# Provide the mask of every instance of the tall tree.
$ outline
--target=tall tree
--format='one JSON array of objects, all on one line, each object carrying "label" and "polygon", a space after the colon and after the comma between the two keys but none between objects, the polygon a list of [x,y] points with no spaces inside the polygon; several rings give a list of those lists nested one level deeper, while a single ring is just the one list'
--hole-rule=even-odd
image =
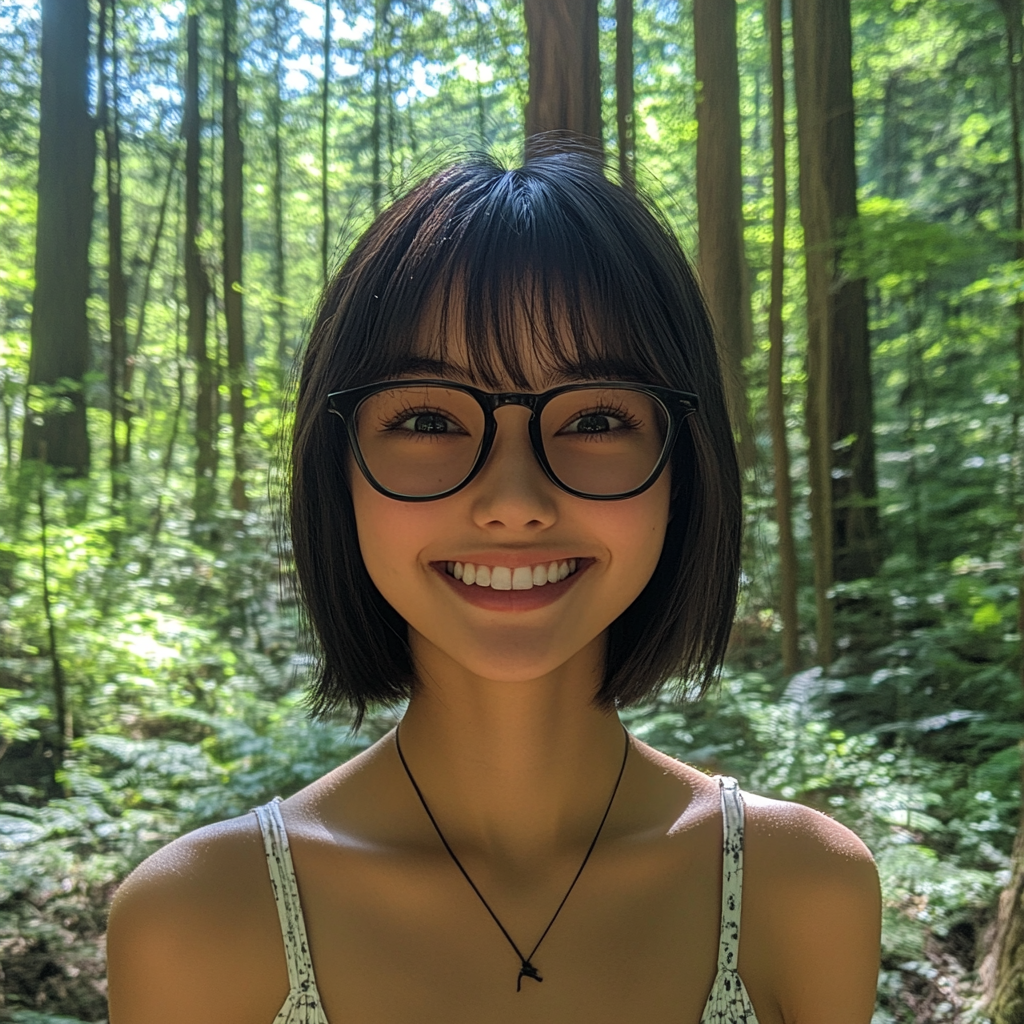
[{"label": "tall tree", "polygon": [[[1011,856],[1011,877],[1000,897],[990,945],[982,969],[988,1013],[994,1024],[1013,1024],[1024,1019],[1024,763],[1022,759],[1020,817]],[[1024,155],[1021,135],[1024,77],[1022,66],[1024,59],[1024,3],[1020,0],[995,0],[1005,16],[1007,80],[1010,101],[1012,155],[1014,170],[1014,253],[1017,261],[1024,266]],[[1013,419],[1016,446],[1018,518],[1024,520],[1024,456],[1020,434],[1024,408],[1024,302],[1018,301],[1014,308],[1014,335],[1017,360],[1017,406]],[[1024,637],[1024,601],[1018,601],[1018,633]],[[1024,684],[1024,661],[1022,657],[1020,670]]]},{"label": "tall tree", "polygon": [[624,186],[631,189],[635,187],[635,127],[633,29],[633,0],[616,0],[616,101],[619,167],[620,178]]},{"label": "tall tree", "polygon": [[[89,247],[93,209],[92,185],[95,166],[95,131],[88,107],[89,0],[42,0],[42,60],[39,126],[35,267],[29,372],[30,399],[23,441],[23,458],[39,459],[44,451],[47,463],[71,475],[86,476],[91,465],[83,388],[90,355],[86,304],[89,291]],[[45,390],[45,395],[31,394],[36,387]]]},{"label": "tall tree", "polygon": [[223,279],[229,385],[229,411],[232,427],[234,466],[231,494],[233,508],[241,512],[249,507],[245,487],[245,384],[246,370],[242,275],[243,251],[243,147],[241,135],[241,115],[238,91],[239,66],[237,32],[237,0],[223,0],[222,14],[223,104],[222,196],[223,212]]},{"label": "tall tree", "polygon": [[828,418],[829,464],[832,494],[833,574],[839,581],[872,576],[880,565],[881,543],[878,514],[870,347],[865,279],[848,277],[842,265],[844,243],[858,215],[850,0],[793,0],[793,23],[801,186],[801,206],[808,257],[808,309],[819,307],[825,323],[820,341],[827,349],[827,395],[821,409]]},{"label": "tall tree", "polygon": [[836,0],[793,0],[795,86],[799,105],[798,128],[800,178],[800,210],[805,242],[807,341],[807,390],[805,413],[807,427],[810,494],[810,510],[815,587],[817,660],[824,668],[831,664],[833,641],[833,541],[830,410],[830,362],[831,306],[829,295],[834,266],[830,251],[832,220],[830,215],[825,108],[818,95],[823,43],[818,4]]},{"label": "tall tree", "polygon": [[799,667],[797,603],[797,558],[792,522],[792,492],[786,422],[783,380],[784,347],[783,297],[787,190],[785,117],[786,106],[783,37],[782,0],[767,0],[766,13],[770,38],[772,97],[773,214],[769,324],[768,408],[774,456],[774,486],[779,543],[778,548],[783,665],[787,673],[795,673]]},{"label": "tall tree", "polygon": [[[374,215],[380,212],[383,189],[382,180],[382,143],[384,138],[383,117],[385,98],[383,91],[384,68],[383,63],[384,40],[390,32],[389,28],[391,0],[375,0],[375,16],[371,55],[373,71],[373,88],[372,93],[373,107],[370,142],[371,152],[371,199]],[[393,101],[389,90],[385,101],[390,105]]]},{"label": "tall tree", "polygon": [[218,462],[215,433],[217,400],[214,369],[210,359],[207,344],[210,283],[199,247],[201,228],[201,121],[199,88],[200,66],[200,23],[198,11],[191,9],[186,19],[186,83],[183,114],[183,131],[186,146],[185,167],[185,245],[184,260],[186,295],[188,310],[186,333],[188,354],[196,363],[195,472],[196,481],[193,509],[196,519],[201,522],[208,520],[214,505],[217,466]]},{"label": "tall tree", "polygon": [[322,58],[323,62],[323,73],[321,103],[320,145],[321,153],[321,216],[322,224],[321,247],[321,261],[322,279],[326,284],[328,273],[330,238],[329,196],[329,109],[332,54],[332,17],[331,0],[324,0],[324,28]]},{"label": "tall tree", "polygon": [[[116,0],[100,0],[97,40],[98,119],[105,143],[105,155],[108,243],[107,262],[109,348],[108,373],[110,416],[110,453],[111,497],[115,504],[120,500],[125,480],[121,465],[127,454],[126,440],[121,437],[122,424],[127,424],[127,284],[123,262],[123,215],[119,110],[119,72]],[[110,70],[108,74],[108,29]]]},{"label": "tall tree", "polygon": [[[527,154],[532,151],[537,136],[553,131],[576,146],[582,144],[599,152],[602,147],[601,98],[598,7],[597,0],[524,0],[524,7],[529,55],[529,83],[525,119]],[[543,142],[544,148],[550,148],[555,140],[549,139]]]},{"label": "tall tree", "polygon": [[286,290],[286,276],[284,252],[284,209],[283,196],[284,160],[282,130],[282,112],[283,48],[281,0],[273,0],[271,8],[273,31],[274,61],[274,84],[270,104],[270,115],[272,127],[271,141],[273,165],[272,198],[273,210],[273,282],[275,295],[274,314],[277,332],[277,344],[276,363],[282,375],[287,358],[287,324],[285,298]]},{"label": "tall tree", "polygon": [[722,348],[729,408],[734,430],[739,435],[742,461],[747,466],[754,464],[755,452],[749,420],[746,379],[743,360],[751,352],[753,335],[748,268],[745,256],[741,157],[742,153],[735,0],[693,0],[694,38],[697,90],[697,158],[696,179],[700,273]]}]

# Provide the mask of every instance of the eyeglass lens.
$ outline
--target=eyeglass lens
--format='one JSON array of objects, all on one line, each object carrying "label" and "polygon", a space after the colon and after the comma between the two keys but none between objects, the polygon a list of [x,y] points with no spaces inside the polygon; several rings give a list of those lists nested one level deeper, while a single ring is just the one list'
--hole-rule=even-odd
[{"label": "eyeglass lens", "polygon": [[[484,441],[485,413],[476,399],[462,391],[434,385],[409,384],[378,392],[365,399],[356,410],[355,425],[359,448],[369,472],[382,487],[398,496],[419,497],[441,494],[460,485],[472,471]],[[598,496],[625,494],[645,484],[657,466],[668,438],[668,413],[657,399],[641,391],[600,386],[565,391],[546,404],[539,419],[544,451],[554,475],[569,489]]]}]

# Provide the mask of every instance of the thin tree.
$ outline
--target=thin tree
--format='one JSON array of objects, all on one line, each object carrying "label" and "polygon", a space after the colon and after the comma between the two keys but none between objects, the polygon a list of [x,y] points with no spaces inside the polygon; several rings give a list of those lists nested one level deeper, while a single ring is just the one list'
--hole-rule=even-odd
[{"label": "thin tree", "polygon": [[818,4],[827,0],[793,0],[794,68],[798,107],[798,133],[800,168],[800,213],[804,231],[807,304],[807,391],[805,411],[808,438],[810,509],[815,591],[817,660],[824,668],[830,666],[833,649],[833,579],[832,461],[829,406],[830,348],[830,315],[829,290],[832,280],[833,263],[830,252],[831,220],[828,196],[825,109],[817,94],[822,45]]},{"label": "thin tree", "polygon": [[218,456],[215,442],[216,406],[215,376],[207,345],[210,282],[202,258],[199,245],[201,230],[201,124],[199,86],[200,62],[200,20],[196,9],[191,9],[186,18],[186,82],[183,116],[183,131],[186,146],[185,165],[185,245],[184,258],[186,297],[188,312],[186,331],[188,356],[196,363],[195,464],[195,491],[192,509],[199,523],[208,521],[215,502]]},{"label": "thin tree", "polygon": [[[323,67],[323,75],[321,101],[320,147],[321,165],[321,218],[322,224],[321,247],[321,265],[323,282],[327,282],[330,242],[329,190],[329,160],[328,156],[330,83],[332,56],[332,21],[331,0],[324,0],[324,30],[322,51]],[[275,4],[275,25],[277,17]]]},{"label": "thin tree", "polygon": [[524,7],[529,55],[529,81],[525,120],[527,155],[535,149],[538,136],[555,133],[542,140],[542,147],[549,150],[558,143],[559,136],[575,149],[581,145],[601,153],[602,139],[598,7],[597,0],[524,0]]},{"label": "thin tree", "polygon": [[234,468],[231,490],[232,507],[237,511],[245,511],[249,506],[245,485],[246,464],[245,441],[245,385],[246,367],[242,285],[243,243],[243,149],[238,88],[239,66],[237,32],[237,0],[223,0],[222,47],[223,68],[222,91],[223,113],[222,183],[223,235],[223,283],[229,387],[229,411],[232,428]]},{"label": "thin tree", "polygon": [[281,0],[273,0],[271,8],[273,31],[274,61],[274,86],[270,104],[270,115],[272,127],[271,143],[273,166],[272,200],[273,212],[273,255],[272,270],[275,294],[274,313],[277,332],[277,344],[276,363],[282,375],[287,358],[287,324],[285,300],[286,290],[286,277],[284,251],[284,221],[283,188],[284,165],[282,131],[282,116],[283,42],[281,20]]},{"label": "thin tree", "polygon": [[[127,377],[127,320],[128,288],[123,263],[123,204],[122,200],[119,107],[119,70],[117,36],[117,0],[100,0],[97,40],[98,119],[105,143],[105,173],[108,239],[107,256],[109,349],[108,376],[110,414],[110,457],[111,499],[115,506],[119,503],[126,481],[122,466],[127,451],[120,435],[122,426],[127,420],[126,383]],[[111,69],[108,74],[108,51]],[[107,44],[109,30],[109,52]]]},{"label": "thin tree", "polygon": [[743,360],[754,348],[749,278],[743,236],[742,146],[739,101],[739,81],[735,0],[694,0],[693,10],[697,97],[697,152],[696,179],[700,273],[722,349],[728,401],[734,431],[739,436],[742,464],[752,466],[756,455],[749,419],[746,377]]},{"label": "thin tree", "polygon": [[778,548],[783,665],[787,673],[795,673],[799,669],[797,595],[797,558],[792,522],[792,492],[783,382],[784,345],[783,302],[785,239],[787,208],[786,142],[785,129],[785,84],[783,39],[782,0],[767,0],[766,13],[770,38],[772,97],[773,217],[769,319],[768,409],[774,456],[774,485],[777,525],[779,537]]},{"label": "thin tree", "polygon": [[469,5],[475,22],[476,34],[475,44],[476,50],[476,72],[475,76],[478,130],[480,137],[481,145],[486,148],[488,142],[486,126],[487,122],[487,105],[481,71],[481,66],[485,60],[488,50],[484,20],[478,3],[472,1]]},{"label": "thin tree", "polygon": [[635,188],[635,127],[633,29],[633,0],[616,0],[616,103],[619,167],[620,180],[625,187],[631,189]]},{"label": "thin tree", "polygon": [[86,476],[91,465],[83,385],[90,358],[89,334],[86,305],[89,292],[89,249],[93,209],[93,180],[95,165],[94,125],[88,108],[89,80],[90,17],[88,0],[42,0],[41,78],[36,221],[35,275],[30,332],[29,399],[23,442],[23,459],[41,459],[40,444],[45,445],[47,464],[70,476]]},{"label": "thin tree", "polygon": [[[1020,817],[1011,855],[1011,877],[1000,897],[990,945],[981,968],[988,1012],[993,1024],[1012,1024],[1024,1018],[1024,767],[1022,767]],[[1024,266],[1024,155],[1022,151],[1021,124],[1024,77],[1021,66],[1024,59],[1024,4],[1019,0],[996,0],[1005,19],[1008,92],[1010,96],[1011,132],[1014,172],[1014,247],[1016,260]],[[1018,375],[1017,388],[1017,408],[1014,414],[1017,471],[1018,515],[1024,522],[1024,496],[1021,492],[1024,475],[1024,454],[1021,450],[1020,428],[1024,407],[1024,302],[1017,301],[1014,308],[1014,333]],[[1018,632],[1024,637],[1024,601],[1019,601]],[[1024,685],[1024,656],[1021,660],[1022,685]]]},{"label": "thin tree", "polygon": [[373,108],[370,138],[371,158],[371,198],[372,208],[375,215],[380,212],[382,195],[382,142],[384,137],[383,124],[383,111],[384,97],[382,91],[383,65],[382,58],[384,33],[389,20],[390,8],[390,0],[375,0],[375,18],[371,44],[371,57],[373,69],[373,85],[372,94]]},{"label": "thin tree", "polygon": [[801,205],[807,249],[821,265],[808,283],[808,304],[820,304],[827,323],[827,397],[821,405],[827,420],[829,471],[832,494],[833,574],[839,581],[869,577],[877,571],[881,557],[881,540],[878,516],[870,346],[865,279],[851,277],[843,268],[843,249],[858,216],[850,0],[793,0],[793,24],[801,183]]}]

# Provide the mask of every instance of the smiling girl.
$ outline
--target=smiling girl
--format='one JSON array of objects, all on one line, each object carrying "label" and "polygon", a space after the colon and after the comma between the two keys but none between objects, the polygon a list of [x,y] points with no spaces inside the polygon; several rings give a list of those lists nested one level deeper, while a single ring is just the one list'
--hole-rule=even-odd
[{"label": "smiling girl", "polygon": [[119,889],[108,929],[111,1024],[630,1024],[869,1024],[878,967],[881,900],[870,852],[847,828],[803,806],[741,794],[733,779],[709,776],[650,748],[624,731],[615,710],[647,700],[671,679],[700,694],[713,682],[723,656],[735,605],[741,512],[738,473],[713,335],[694,274],[670,233],[637,198],[610,182],[583,156],[537,157],[516,171],[475,160],[430,177],[374,221],[325,291],[303,361],[293,443],[291,525],[299,582],[322,655],[312,703],[321,713],[409,701],[400,725],[369,749],[291,797],[182,837],[146,861]]}]

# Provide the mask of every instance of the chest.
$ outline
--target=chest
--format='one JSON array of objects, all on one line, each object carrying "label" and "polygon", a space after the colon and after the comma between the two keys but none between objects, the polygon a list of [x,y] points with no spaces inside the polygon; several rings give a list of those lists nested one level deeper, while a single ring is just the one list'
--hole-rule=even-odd
[{"label": "chest", "polygon": [[[412,858],[297,844],[293,848],[318,989],[328,1020],[363,1024],[505,1022],[614,1024],[649,1020],[697,1024],[716,975],[721,904],[720,833],[644,848],[612,848],[596,853],[534,953],[575,872],[571,863],[537,878],[477,871],[475,880],[508,937],[448,857]],[[759,970],[754,956],[741,949],[741,969],[752,976],[751,996],[757,1000]],[[761,1024],[779,1024],[781,1018],[772,1016],[768,991],[762,991],[757,1009]],[[534,964],[543,981],[519,977],[521,962],[511,942]]]}]

